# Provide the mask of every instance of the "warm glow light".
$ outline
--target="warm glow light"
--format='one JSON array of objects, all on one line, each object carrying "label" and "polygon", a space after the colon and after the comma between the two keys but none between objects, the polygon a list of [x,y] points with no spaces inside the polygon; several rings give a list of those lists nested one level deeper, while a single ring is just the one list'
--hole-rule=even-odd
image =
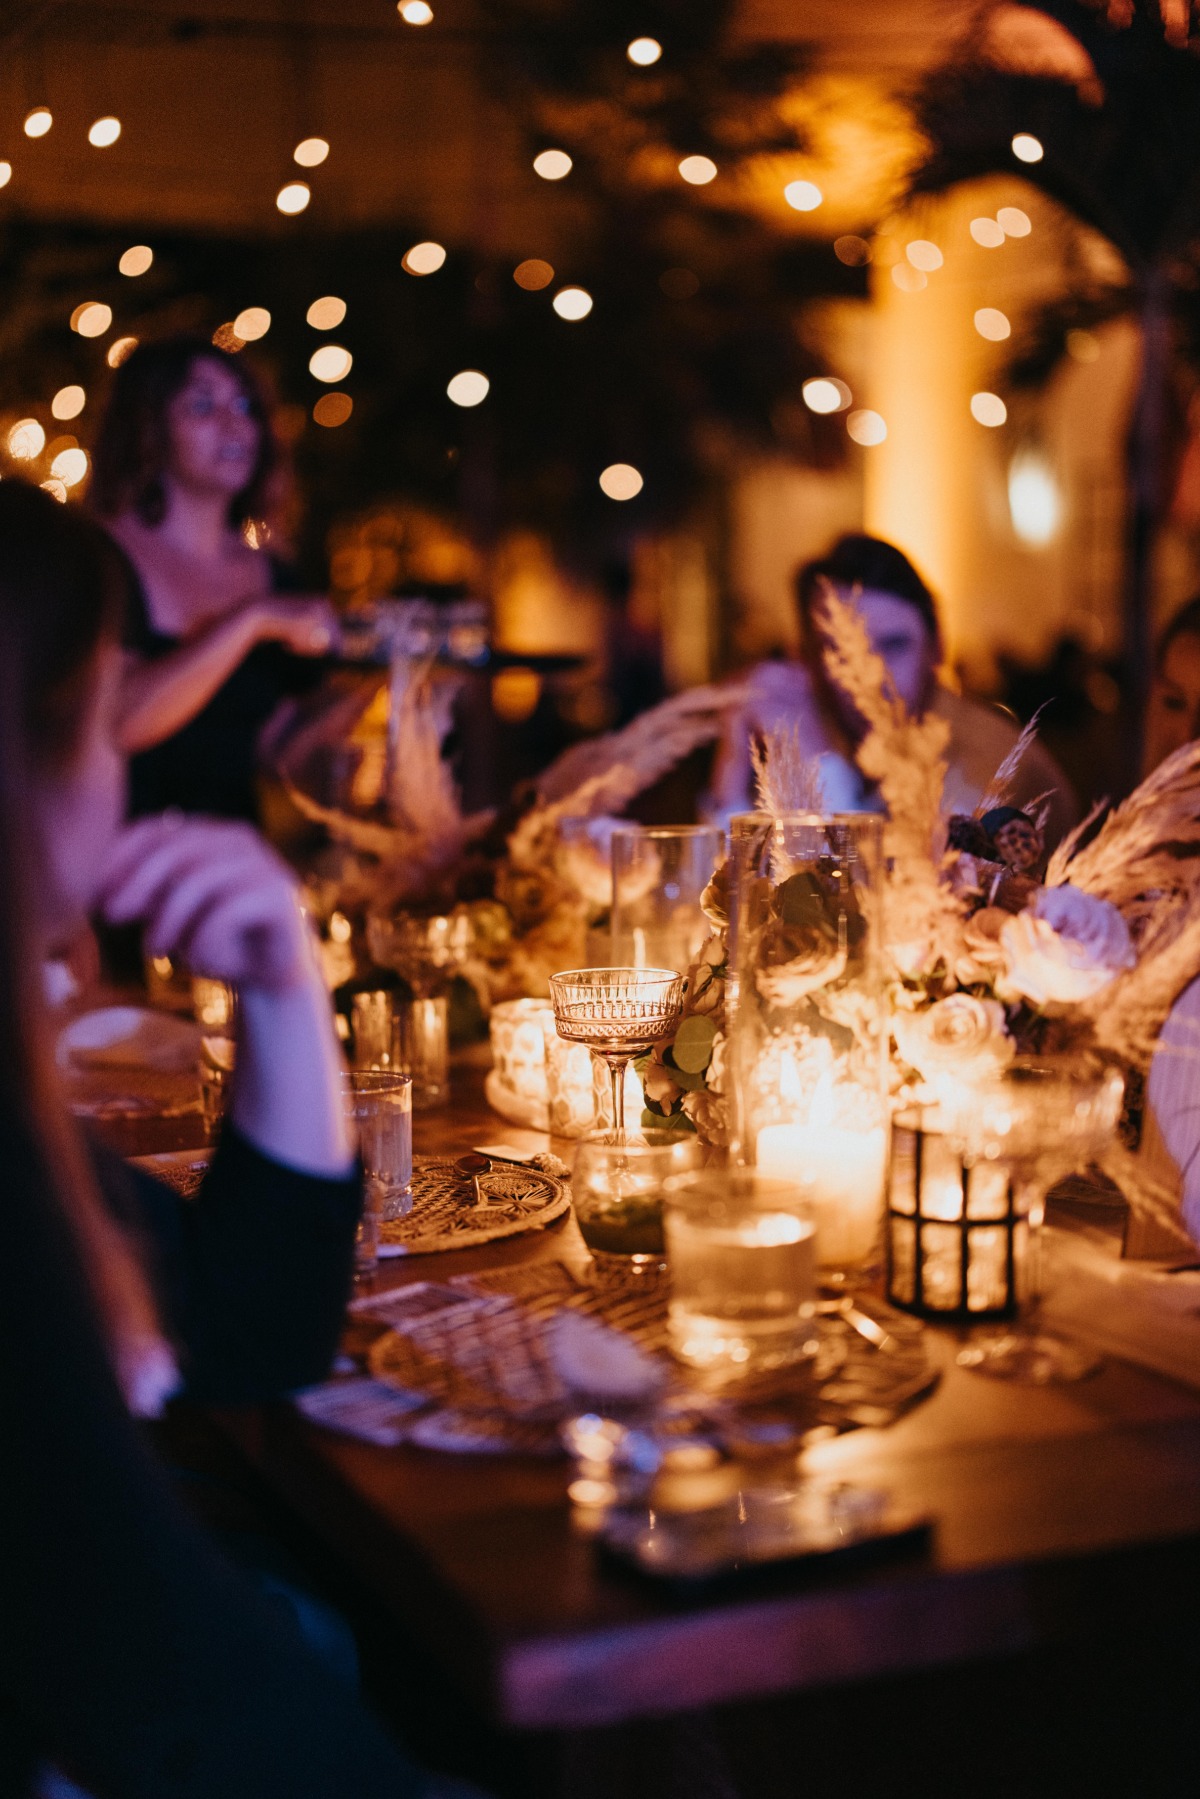
[{"label": "warm glow light", "polygon": [[1005,206],[997,210],[996,221],[1007,237],[1021,238],[1029,235],[1032,230],[1032,224],[1027,214],[1017,207]]},{"label": "warm glow light", "polygon": [[119,259],[118,268],[120,273],[128,277],[137,277],[148,271],[153,264],[153,250],[147,245],[135,245],[126,250]]},{"label": "warm glow light", "polygon": [[556,314],[565,320],[572,321],[582,320],[593,310],[593,299],[586,289],[576,286],[570,286],[559,290],[553,298],[552,304]]},{"label": "warm glow light", "polygon": [[311,191],[307,183],[296,181],[284,185],[277,194],[275,203],[278,210],[287,215],[297,215],[308,207],[311,197]]},{"label": "warm glow light", "polygon": [[107,351],[106,362],[110,368],[117,368],[123,363],[137,346],[139,340],[134,336],[122,336],[114,341]]},{"label": "warm glow light", "polygon": [[88,133],[88,142],[95,147],[109,147],[117,141],[121,134],[122,127],[119,119],[112,115],[99,118],[90,127]]},{"label": "warm glow light", "polygon": [[634,39],[627,47],[626,54],[630,62],[641,67],[648,67],[657,62],[662,56],[662,45],[652,37],[645,36]]},{"label": "warm glow light", "polygon": [[832,414],[843,410],[851,403],[852,395],[848,386],[840,380],[829,377],[811,378],[804,382],[801,391],[805,403],[812,412],[819,414]]},{"label": "warm glow light", "polygon": [[27,418],[18,421],[11,427],[7,435],[7,447],[10,456],[17,460],[31,460],[40,454],[45,445],[45,432],[38,420]]},{"label": "warm glow light", "polygon": [[860,267],[870,263],[872,259],[871,245],[865,239],[852,234],[838,237],[834,243],[834,252],[840,262],[851,267]]},{"label": "warm glow light", "polygon": [[234,333],[245,342],[257,341],[267,334],[271,324],[271,313],[263,307],[252,306],[244,309],[236,316],[233,322]]},{"label": "warm glow light", "polygon": [[784,197],[790,207],[801,212],[813,211],[821,205],[824,197],[821,189],[809,180],[795,180],[784,187]]},{"label": "warm glow light", "polygon": [[61,503],[66,503],[68,496],[67,485],[59,478],[50,478],[39,484],[42,489],[50,494],[53,498]]},{"label": "warm glow light", "polygon": [[89,463],[86,452],[80,446],[73,446],[62,451],[55,456],[51,464],[51,475],[58,478],[69,488],[74,486],[83,480],[88,471]]},{"label": "warm glow light", "polygon": [[924,290],[928,285],[928,278],[924,271],[914,268],[906,261],[896,263],[891,270],[891,277],[895,285],[903,292],[916,293]]},{"label": "warm glow light", "polygon": [[313,419],[319,425],[330,428],[340,426],[348,420],[353,410],[353,399],[347,394],[340,391],[322,395],[313,408]]},{"label": "warm glow light", "polygon": [[1071,329],[1066,334],[1066,350],[1073,359],[1082,363],[1092,363],[1098,360],[1100,353],[1100,342],[1092,332],[1082,329]]},{"label": "warm glow light", "polygon": [[86,402],[86,391],[81,385],[73,384],[61,388],[54,396],[51,403],[51,414],[57,420],[69,420],[78,416],[84,409]]},{"label": "warm glow light", "polygon": [[309,361],[309,369],[312,375],[320,381],[330,383],[341,380],[350,370],[353,360],[351,353],[343,347],[335,344],[328,344],[322,346],[315,351]]},{"label": "warm glow light", "polygon": [[927,240],[915,240],[907,245],[905,254],[909,263],[919,271],[932,272],[942,267],[944,262],[943,254],[937,245]]},{"label": "warm glow light", "polygon": [[1005,232],[998,220],[986,217],[978,217],[970,222],[969,228],[970,234],[976,243],[987,248],[999,247],[1005,240]]},{"label": "warm glow light", "polygon": [[456,405],[463,408],[472,408],[482,403],[489,391],[490,383],[487,377],[478,370],[464,370],[456,374],[448,383],[446,391],[449,398]]},{"label": "warm glow light", "polygon": [[554,270],[551,264],[543,260],[534,258],[521,262],[514,271],[513,278],[517,285],[528,291],[538,291],[547,287],[554,278]]},{"label": "warm glow light", "polygon": [[0,162],[0,189],[8,184],[12,176],[12,164],[5,160]]},{"label": "warm glow light", "polygon": [[73,311],[70,321],[71,329],[84,337],[93,338],[102,335],[110,328],[112,321],[112,310],[106,303],[90,302],[81,305]]},{"label": "warm glow light", "polygon": [[1014,455],[1008,471],[1008,493],[1010,516],[1015,535],[1024,543],[1032,547],[1042,547],[1051,541],[1059,529],[1062,511],[1061,496],[1053,471],[1037,451],[1027,449]]},{"label": "warm glow light", "polygon": [[970,408],[972,415],[978,423],[986,427],[995,428],[1003,425],[1007,418],[1007,406],[999,395],[986,391],[981,391],[971,395]]},{"label": "warm glow light", "polygon": [[25,134],[29,137],[34,139],[44,137],[52,127],[53,118],[49,109],[43,106],[32,109],[26,116],[23,127]]},{"label": "warm glow light", "polygon": [[313,328],[319,330],[327,330],[335,328],[343,322],[347,312],[347,306],[345,300],[335,296],[325,296],[314,301],[309,307],[306,314],[306,322]]},{"label": "warm glow light", "polygon": [[847,420],[847,431],[852,440],[863,447],[873,447],[883,442],[887,436],[887,424],[879,413],[872,410],[859,410],[850,414]]},{"label": "warm glow light", "polygon": [[399,0],[397,11],[406,24],[419,27],[427,25],[432,22],[434,16],[432,8],[425,0]]},{"label": "warm glow light", "polygon": [[406,253],[402,260],[402,266],[408,273],[418,276],[427,276],[440,270],[446,261],[447,255],[445,248],[441,244],[431,241],[422,241],[412,246]]},{"label": "warm glow light", "polygon": [[1036,163],[1044,158],[1044,147],[1038,138],[1029,133],[1019,133],[1013,137],[1011,145],[1013,153],[1018,160],[1028,164]]},{"label": "warm glow light", "polygon": [[642,490],[644,483],[642,475],[634,466],[623,463],[615,463],[604,469],[599,478],[599,485],[607,497],[616,501],[627,501],[637,496]]},{"label": "warm glow light", "polygon": [[683,158],[678,165],[678,173],[690,185],[706,185],[715,179],[718,172],[717,165],[708,157],[701,155],[694,155]]},{"label": "warm glow light", "polygon": [[564,178],[570,173],[573,166],[572,158],[564,151],[557,149],[548,149],[541,152],[534,158],[533,165],[534,171],[542,178],[549,181],[556,181]]},{"label": "warm glow light", "polygon": [[974,326],[979,335],[989,341],[1000,342],[1011,336],[1011,324],[1006,314],[997,308],[984,307],[977,310],[974,315]]},{"label": "warm glow light", "polygon": [[307,168],[317,167],[325,161],[329,154],[330,147],[328,141],[320,137],[308,137],[299,142],[293,152],[293,159],[299,166]]}]

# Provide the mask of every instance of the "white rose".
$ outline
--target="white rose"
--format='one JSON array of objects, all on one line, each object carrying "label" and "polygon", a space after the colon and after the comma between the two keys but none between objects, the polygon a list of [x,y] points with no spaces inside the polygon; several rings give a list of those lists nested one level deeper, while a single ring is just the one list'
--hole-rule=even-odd
[{"label": "white rose", "polygon": [[1006,966],[997,988],[1005,998],[1020,998],[1047,1012],[1059,1011],[1089,1000],[1123,971],[1135,966],[1136,956],[1125,919],[1114,905],[1067,884],[1039,891],[1033,906],[1006,921],[1000,935]]},{"label": "white rose", "polygon": [[895,1014],[891,1027],[901,1056],[925,1079],[934,1083],[949,1077],[970,1082],[994,1076],[1011,1062],[1015,1047],[1007,1032],[1004,1008],[995,1000],[982,1000],[966,993],[955,993],[918,1012]]}]

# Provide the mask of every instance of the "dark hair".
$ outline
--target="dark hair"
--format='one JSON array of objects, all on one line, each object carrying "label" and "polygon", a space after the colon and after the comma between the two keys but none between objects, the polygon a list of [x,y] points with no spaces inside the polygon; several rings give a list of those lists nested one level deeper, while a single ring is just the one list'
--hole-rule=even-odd
[{"label": "dark hair", "polygon": [[989,837],[994,839],[1001,830],[1015,822],[1025,823],[1035,830],[1037,826],[1029,814],[1018,808],[1008,805],[1001,805],[984,813],[980,821]]},{"label": "dark hair", "polygon": [[811,613],[822,582],[826,581],[837,587],[871,589],[883,592],[905,601],[918,612],[934,644],[940,649],[941,635],[934,596],[909,559],[899,549],[884,540],[862,533],[849,533],[841,536],[824,556],[802,565],[795,580],[802,644],[806,652],[813,651]]},{"label": "dark hair", "polygon": [[1192,634],[1200,639],[1200,596],[1196,596],[1186,602],[1174,615],[1159,636],[1155,649],[1155,673],[1161,672],[1167,654],[1172,645],[1179,637]]},{"label": "dark hair", "polygon": [[101,516],[111,517],[131,509],[149,527],[162,523],[166,502],[163,480],[169,454],[168,408],[187,383],[197,360],[213,361],[233,375],[247,397],[260,434],[258,459],[249,483],[230,501],[229,523],[236,527],[253,518],[264,518],[272,508],[272,481],[280,462],[279,448],[272,429],[268,396],[254,369],[240,356],[221,349],[198,333],[140,343],[116,370],[93,449],[91,503]]}]

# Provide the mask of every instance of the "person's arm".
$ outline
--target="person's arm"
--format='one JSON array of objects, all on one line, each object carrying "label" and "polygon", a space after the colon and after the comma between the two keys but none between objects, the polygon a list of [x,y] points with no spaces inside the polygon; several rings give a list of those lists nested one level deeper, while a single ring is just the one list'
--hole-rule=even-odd
[{"label": "person's arm", "polygon": [[236,608],[162,657],[146,661],[131,655],[123,679],[118,718],[119,744],[128,755],[144,751],[174,735],[199,713],[257,643],[276,640],[298,655],[319,656],[330,650],[336,627],[333,610],[326,600],[267,596]]}]

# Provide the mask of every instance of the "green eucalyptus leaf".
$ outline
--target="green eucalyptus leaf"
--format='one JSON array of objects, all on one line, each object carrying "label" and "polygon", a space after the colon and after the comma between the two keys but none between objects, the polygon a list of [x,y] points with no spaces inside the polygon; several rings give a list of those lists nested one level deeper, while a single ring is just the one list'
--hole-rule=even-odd
[{"label": "green eucalyptus leaf", "polygon": [[711,1061],[714,1041],[717,1033],[716,1025],[711,1016],[692,1014],[681,1021],[672,1049],[672,1059],[676,1068],[685,1073],[702,1074]]}]

